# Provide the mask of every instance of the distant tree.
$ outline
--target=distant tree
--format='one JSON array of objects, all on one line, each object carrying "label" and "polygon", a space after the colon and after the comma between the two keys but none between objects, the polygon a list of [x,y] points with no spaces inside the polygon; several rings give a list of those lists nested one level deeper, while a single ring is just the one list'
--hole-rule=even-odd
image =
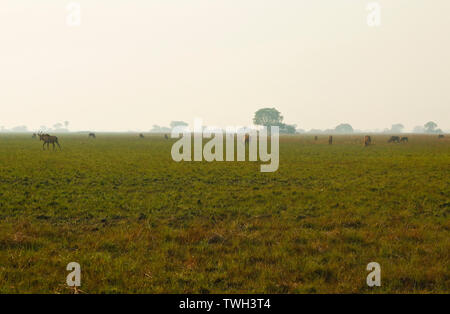
[{"label": "distant tree", "polygon": [[172,121],[170,124],[170,128],[172,128],[172,129],[178,126],[182,126],[183,128],[183,126],[187,127],[188,125],[189,124],[183,121]]},{"label": "distant tree", "polygon": [[280,127],[280,133],[293,134],[297,133],[296,132],[296,125],[294,125],[282,124]]},{"label": "distant tree", "polygon": [[68,132],[68,130],[66,127],[65,129],[62,123],[57,123],[53,125],[55,133],[56,132]]},{"label": "distant tree", "polygon": [[350,124],[341,124],[337,126],[336,125],[335,132],[340,133],[353,133],[354,130]]},{"label": "distant tree", "polygon": [[151,130],[149,131],[155,133],[156,133],[160,132],[161,127],[158,125],[153,125]]},{"label": "distant tree", "polygon": [[277,109],[273,108],[262,108],[255,112],[253,120],[253,124],[267,127],[272,126],[278,126],[280,133],[292,134],[296,134],[296,125],[291,125],[283,123],[283,117]]},{"label": "distant tree", "polygon": [[323,133],[323,131],[319,129],[312,129],[307,133],[318,134]]},{"label": "distant tree", "polygon": [[150,131],[150,132],[155,133],[170,133],[171,131],[171,129],[167,127],[162,127],[157,125],[153,125],[153,127]]},{"label": "distant tree", "polygon": [[11,131],[14,132],[28,132],[27,126],[23,125],[19,126],[17,126],[12,128]]},{"label": "distant tree", "polygon": [[264,108],[257,111],[256,111],[253,119],[253,123],[256,125],[267,126],[282,126],[283,116],[281,116],[280,112],[274,108]]},{"label": "distant tree", "polygon": [[399,123],[397,124],[393,124],[391,127],[391,132],[394,133],[401,133],[403,131],[404,127],[404,125]]},{"label": "distant tree", "polygon": [[427,122],[424,126],[426,134],[427,133],[436,133],[437,124],[435,122],[431,121]]},{"label": "distant tree", "polygon": [[422,126],[416,126],[413,128],[413,132],[416,133],[424,133],[425,131],[424,127]]},{"label": "distant tree", "polygon": [[69,123],[69,121],[64,121],[64,125],[66,129],[68,129]]}]

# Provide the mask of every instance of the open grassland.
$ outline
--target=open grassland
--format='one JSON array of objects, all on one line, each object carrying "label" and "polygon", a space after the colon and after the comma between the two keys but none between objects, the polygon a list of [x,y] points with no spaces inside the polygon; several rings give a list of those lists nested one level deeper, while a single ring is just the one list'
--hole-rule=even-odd
[{"label": "open grassland", "polygon": [[[450,140],[429,136],[411,135],[409,144],[386,144],[388,136],[373,136],[374,146],[362,147],[362,136],[335,136],[334,144],[329,146],[325,135],[314,141],[314,136],[288,136],[280,138],[280,167],[276,173],[260,173],[260,162],[173,162],[169,151],[174,140],[165,140],[162,135],[145,136],[97,134],[97,139],[88,139],[86,135],[59,135],[63,151],[42,151],[42,143],[28,135],[0,135],[0,293],[70,293],[65,284],[67,274],[66,265],[73,261],[80,263],[82,271],[82,291],[93,293],[374,293],[450,292]],[[371,288],[366,286],[367,264],[374,261],[381,265],[382,286]]]}]

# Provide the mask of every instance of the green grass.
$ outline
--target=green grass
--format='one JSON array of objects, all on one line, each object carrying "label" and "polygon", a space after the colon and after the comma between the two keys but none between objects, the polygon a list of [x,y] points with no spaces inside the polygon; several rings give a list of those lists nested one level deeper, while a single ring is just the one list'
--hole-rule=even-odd
[{"label": "green grass", "polygon": [[[80,263],[82,271],[82,290],[88,293],[420,293],[448,293],[450,289],[450,141],[432,136],[410,136],[410,144],[386,144],[387,136],[374,136],[374,145],[364,148],[358,136],[335,136],[334,144],[329,147],[325,135],[314,141],[313,136],[285,136],[280,141],[280,167],[276,173],[260,173],[260,162],[173,162],[169,151],[174,140],[166,140],[161,136],[114,135],[98,134],[96,141],[84,135],[59,135],[63,151],[42,151],[41,143],[27,135],[0,135],[0,293],[71,293],[65,284],[67,274],[66,265],[73,261]],[[381,265],[381,287],[368,288],[366,284],[367,264],[374,261]]]}]

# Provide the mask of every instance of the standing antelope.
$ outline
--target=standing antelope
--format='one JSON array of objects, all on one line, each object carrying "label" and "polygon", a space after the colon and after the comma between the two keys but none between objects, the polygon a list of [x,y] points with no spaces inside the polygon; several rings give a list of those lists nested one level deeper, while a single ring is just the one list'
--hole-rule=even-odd
[{"label": "standing antelope", "polygon": [[144,138],[144,136],[141,132],[139,135],[140,138]]},{"label": "standing antelope", "polygon": [[249,134],[245,134],[244,140],[244,144],[249,144],[250,140],[250,138]]},{"label": "standing antelope", "polygon": [[50,143],[53,144],[53,151],[55,148],[55,143],[57,144],[60,150],[61,150],[61,147],[56,136],[52,136],[48,134],[44,134],[40,133],[38,134],[41,141],[44,141],[43,146],[43,150],[45,150],[45,144],[47,144],[47,150],[49,150],[49,145]]},{"label": "standing antelope", "polygon": [[91,138],[91,137],[95,139],[96,137],[95,133],[89,133],[88,137]]},{"label": "standing antelope", "polygon": [[364,141],[364,146],[368,146],[370,145],[372,141],[371,140],[371,136],[365,136]]},{"label": "standing antelope", "polygon": [[333,141],[333,136],[330,135],[329,138],[328,143],[329,141],[329,145],[332,145]]}]

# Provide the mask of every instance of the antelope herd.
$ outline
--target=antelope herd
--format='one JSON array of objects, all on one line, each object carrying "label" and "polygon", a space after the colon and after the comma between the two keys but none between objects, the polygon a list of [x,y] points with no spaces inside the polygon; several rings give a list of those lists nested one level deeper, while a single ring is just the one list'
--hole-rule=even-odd
[{"label": "antelope herd", "polygon": [[[52,136],[46,133],[39,132],[37,133],[33,133],[32,136],[33,139],[39,137],[39,140],[44,142],[43,145],[43,150],[45,150],[45,146],[47,143],[47,150],[49,150],[49,145],[52,144],[55,150],[55,143],[61,151],[61,147],[56,136]],[[407,137],[391,136],[387,142],[390,143],[409,143],[409,138]],[[363,144],[365,147],[369,146],[373,144],[371,136],[366,135],[363,140]],[[333,136],[329,134],[328,140],[328,144],[331,145],[333,144]],[[89,139],[90,138],[96,139],[96,134],[91,131],[88,135]],[[249,144],[250,138],[247,133],[244,138],[245,144]],[[438,134],[438,139],[443,139],[445,136],[442,134]],[[139,138],[144,138],[143,133],[138,133]],[[170,137],[164,133],[164,137],[167,141]],[[314,136],[314,140],[316,141],[318,140],[318,136]]]},{"label": "antelope herd", "polygon": [[409,141],[408,137],[401,137],[401,138],[398,136],[391,136],[391,137],[388,141],[388,143],[408,143]]}]

